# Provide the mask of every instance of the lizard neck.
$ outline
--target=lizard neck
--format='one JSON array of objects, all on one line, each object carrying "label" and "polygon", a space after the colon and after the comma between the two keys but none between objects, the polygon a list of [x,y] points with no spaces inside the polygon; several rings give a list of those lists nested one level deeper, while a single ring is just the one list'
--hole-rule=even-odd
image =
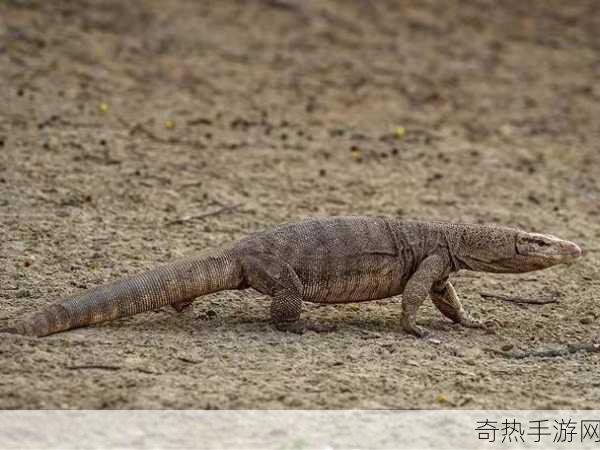
[{"label": "lizard neck", "polygon": [[516,230],[501,226],[470,224],[446,224],[446,236],[451,257],[457,270],[461,269],[484,272],[505,273],[511,273],[515,271],[511,262],[515,257],[515,242]]},{"label": "lizard neck", "polygon": [[448,227],[444,227],[443,231],[442,231],[448,252],[448,256],[452,266],[451,271],[455,272],[459,270],[470,270],[471,268],[466,261],[462,259],[457,251],[457,242],[456,238],[452,234]]}]

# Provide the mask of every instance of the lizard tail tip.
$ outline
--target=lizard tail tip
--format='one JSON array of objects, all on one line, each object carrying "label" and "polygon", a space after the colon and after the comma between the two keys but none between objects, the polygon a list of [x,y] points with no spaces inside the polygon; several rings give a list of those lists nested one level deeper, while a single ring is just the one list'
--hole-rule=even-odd
[{"label": "lizard tail tip", "polygon": [[32,332],[31,328],[26,325],[27,324],[21,323],[16,323],[9,326],[5,326],[0,328],[0,333],[14,334],[28,336],[35,336],[36,334]]},{"label": "lizard tail tip", "polygon": [[22,334],[18,328],[14,326],[8,326],[10,327],[6,327],[0,328],[0,333],[15,334]]}]

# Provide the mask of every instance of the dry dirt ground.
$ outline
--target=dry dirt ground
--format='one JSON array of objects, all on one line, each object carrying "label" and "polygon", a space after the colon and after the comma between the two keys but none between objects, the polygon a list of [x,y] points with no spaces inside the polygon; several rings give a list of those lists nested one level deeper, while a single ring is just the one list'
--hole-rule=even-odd
[{"label": "dry dirt ground", "polygon": [[[255,292],[225,292],[200,299],[182,315],[168,309],[41,339],[0,335],[0,408],[598,408],[600,399],[599,354],[578,352],[565,357],[510,359],[492,350],[527,351],[596,340],[600,329],[600,140],[600,4],[595,1],[305,1],[84,1],[4,0],[0,6],[0,324],[76,291],[238,238],[248,233],[307,216],[367,214],[450,221],[501,223],[549,233],[580,243],[587,253],[577,264],[519,276],[460,273],[454,284],[473,315],[499,322],[496,335],[452,325],[428,304],[421,310],[421,323],[433,331],[431,340],[418,340],[398,330],[399,299],[352,305],[305,307],[305,315],[337,323],[337,333],[294,335],[274,331],[268,323],[268,300]],[[522,305],[479,298],[482,291],[560,298],[560,304]],[[236,205],[218,215],[179,220]]]}]

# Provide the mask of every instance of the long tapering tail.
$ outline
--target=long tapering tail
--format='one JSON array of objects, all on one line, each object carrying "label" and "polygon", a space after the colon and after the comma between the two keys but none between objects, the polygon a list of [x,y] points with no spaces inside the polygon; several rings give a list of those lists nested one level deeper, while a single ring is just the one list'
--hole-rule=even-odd
[{"label": "long tapering tail", "polygon": [[138,275],[127,277],[86,291],[53,304],[43,310],[32,314],[17,321],[11,326],[0,331],[35,336],[44,336],[66,330],[130,316],[165,306],[192,300],[201,295],[228,289],[236,289],[242,282],[242,269],[231,249],[215,251],[196,257],[179,260]]}]

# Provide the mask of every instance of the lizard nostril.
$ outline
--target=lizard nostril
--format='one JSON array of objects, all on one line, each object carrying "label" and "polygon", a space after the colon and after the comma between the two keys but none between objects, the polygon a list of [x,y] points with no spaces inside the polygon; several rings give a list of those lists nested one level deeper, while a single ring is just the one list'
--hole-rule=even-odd
[{"label": "lizard nostril", "polygon": [[580,257],[582,254],[582,250],[577,244],[573,243],[569,243],[567,250],[570,255],[576,258]]}]

